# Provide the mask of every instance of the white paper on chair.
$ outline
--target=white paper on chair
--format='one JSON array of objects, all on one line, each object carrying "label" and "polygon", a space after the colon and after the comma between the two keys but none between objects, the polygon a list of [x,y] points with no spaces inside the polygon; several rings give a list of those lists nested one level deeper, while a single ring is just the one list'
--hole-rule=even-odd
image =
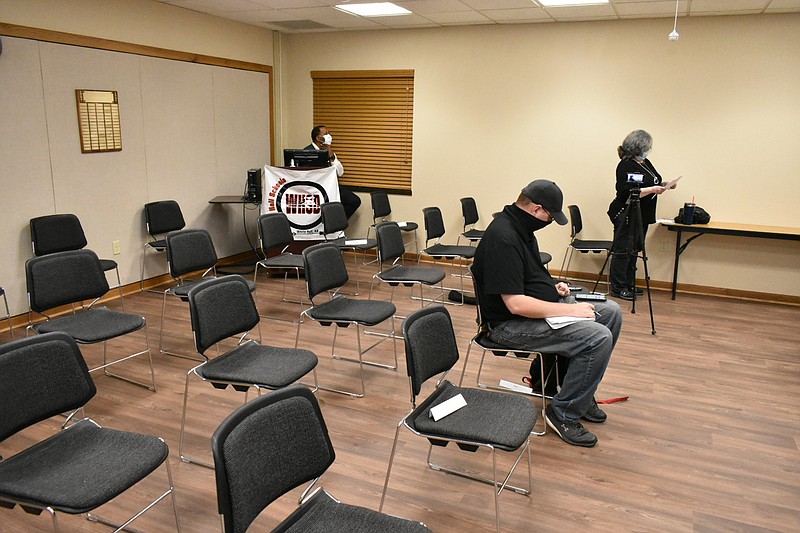
[{"label": "white paper on chair", "polygon": [[465,400],[462,394],[453,397],[438,405],[431,408],[428,415],[435,421],[438,421],[448,415],[462,408],[467,405]]},{"label": "white paper on chair", "polygon": [[550,317],[545,318],[549,326],[553,329],[559,329],[564,327],[575,323],[581,321],[594,320],[594,318],[582,317],[560,316]]},{"label": "white paper on chair", "polygon": [[499,386],[506,389],[518,392],[529,394],[533,394],[533,389],[530,388],[523,385],[517,384],[504,379],[499,380]]},{"label": "white paper on chair", "polygon": [[405,227],[409,224],[407,222],[403,221],[399,222],[397,222],[397,225],[401,228]]},{"label": "white paper on chair", "polygon": [[345,240],[345,245],[349,246],[353,246],[366,245],[368,241],[366,240],[368,239],[352,239],[350,240]]}]

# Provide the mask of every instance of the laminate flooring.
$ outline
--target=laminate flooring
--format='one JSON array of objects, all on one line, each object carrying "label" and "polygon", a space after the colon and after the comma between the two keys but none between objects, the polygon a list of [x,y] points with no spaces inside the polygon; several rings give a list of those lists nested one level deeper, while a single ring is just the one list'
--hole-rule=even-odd
[{"label": "laminate flooring", "polygon": [[[622,334],[597,398],[629,397],[628,401],[606,405],[607,423],[587,426],[599,436],[596,448],[570,447],[549,430],[544,437],[532,437],[533,493],[528,497],[505,491],[500,497],[503,532],[800,532],[800,307],[682,294],[673,302],[666,291],[652,292],[657,334],[652,336],[646,299],[638,301],[636,314],[631,314],[629,302],[621,302],[625,314]],[[124,309],[146,316],[158,388],[156,393],[97,374],[97,396],[86,406],[86,414],[104,426],[162,436],[170,446],[176,498],[183,532],[220,532],[213,471],[178,460],[178,439],[186,373],[198,363],[157,352],[162,297],[146,292],[126,296]],[[358,399],[319,390],[318,394],[338,457],[320,484],[344,503],[378,508],[396,424],[411,409],[401,340],[397,342],[400,367],[397,371],[366,367],[366,397]],[[494,530],[494,508],[491,487],[426,468],[427,443],[403,429],[383,511],[424,522],[436,533]],[[243,393],[218,391],[194,378],[189,391],[187,453],[210,461],[209,437],[221,420],[244,401]],[[309,322],[302,325],[300,345],[318,353],[321,386],[358,387],[358,365],[330,358],[331,329]],[[194,354],[187,304],[170,299],[164,329],[167,348]],[[256,300],[262,313],[296,320],[300,306],[280,302],[282,278],[259,278]],[[118,520],[160,489],[166,480],[162,469],[100,512]],[[26,515],[19,507],[0,510],[0,532],[51,531],[50,517]],[[434,459],[484,475],[492,471],[488,452],[466,453],[454,449],[434,449]],[[0,455],[7,457],[54,432],[62,419],[50,419],[0,443]],[[250,531],[268,531],[295,508],[300,488],[265,509]],[[519,383],[528,366],[489,355],[485,375],[488,382],[504,379]],[[450,306],[463,359],[476,324],[474,306]],[[292,323],[263,318],[261,328],[263,343],[292,347],[296,329]],[[170,505],[162,503],[139,519],[134,526],[148,532],[174,532]],[[104,526],[62,514],[58,519],[64,531],[106,531]],[[409,288],[397,288],[393,299],[403,316],[420,306],[409,298]],[[132,376],[146,377],[146,362],[141,358],[117,367]],[[387,362],[393,360],[391,340],[376,347],[370,357]],[[137,334],[111,343],[112,351],[131,349],[144,338]],[[352,327],[339,332],[343,355],[356,347]],[[100,346],[81,346],[90,366],[103,358]],[[474,385],[479,358],[472,353],[464,385]],[[362,297],[366,297],[372,269],[359,269]],[[388,288],[376,285],[371,297],[389,299]],[[511,482],[525,483],[523,463]],[[457,383],[462,362],[449,377]],[[509,467],[510,455],[503,455],[499,465]]]}]

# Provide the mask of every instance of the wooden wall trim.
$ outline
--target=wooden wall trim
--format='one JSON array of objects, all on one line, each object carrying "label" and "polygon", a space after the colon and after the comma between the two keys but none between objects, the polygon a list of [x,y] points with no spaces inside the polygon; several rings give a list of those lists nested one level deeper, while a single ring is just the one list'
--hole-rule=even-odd
[{"label": "wooden wall trim", "polygon": [[90,48],[127,53],[138,55],[168,59],[259,72],[272,73],[272,66],[255,63],[190,53],[137,44],[37,28],[22,26],[0,22],[0,35]]}]

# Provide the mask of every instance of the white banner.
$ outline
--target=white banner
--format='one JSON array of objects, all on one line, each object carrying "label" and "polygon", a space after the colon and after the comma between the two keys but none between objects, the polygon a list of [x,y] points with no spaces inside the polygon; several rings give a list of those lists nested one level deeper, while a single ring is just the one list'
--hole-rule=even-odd
[{"label": "white banner", "polygon": [[[264,165],[264,196],[261,206],[262,214],[277,211],[286,214],[297,240],[316,240],[322,238],[321,204],[332,201],[340,201],[336,171],[334,167],[320,169],[302,170]],[[333,234],[332,239],[339,236]]]}]

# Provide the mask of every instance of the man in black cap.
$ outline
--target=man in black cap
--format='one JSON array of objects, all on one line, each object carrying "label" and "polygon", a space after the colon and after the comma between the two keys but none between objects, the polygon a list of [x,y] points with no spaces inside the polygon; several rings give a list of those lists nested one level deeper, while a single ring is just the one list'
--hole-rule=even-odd
[{"label": "man in black cap", "polygon": [[[488,337],[495,342],[511,348],[536,351],[568,358],[569,364],[559,391],[548,405],[546,412],[546,423],[565,441],[574,445],[590,447],[596,445],[597,437],[584,428],[580,420],[602,424],[607,416],[597,405],[594,394],[603,376],[621,329],[622,317],[619,305],[612,301],[592,303],[576,303],[565,283],[554,280],[542,263],[534,232],[547,226],[554,220],[561,225],[567,225],[567,219],[562,210],[563,194],[554,181],[536,180],[525,187],[514,204],[506,206],[489,225],[476,250],[473,269],[482,315],[489,328]],[[557,329],[552,328],[545,318],[565,316],[583,319]]]}]

